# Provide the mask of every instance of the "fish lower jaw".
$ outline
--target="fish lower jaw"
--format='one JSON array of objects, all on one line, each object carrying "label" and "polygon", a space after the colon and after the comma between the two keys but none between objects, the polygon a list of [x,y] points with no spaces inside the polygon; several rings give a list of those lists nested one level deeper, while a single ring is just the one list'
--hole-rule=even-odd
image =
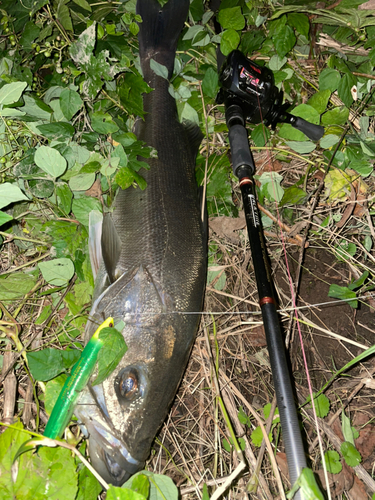
[{"label": "fish lower jaw", "polygon": [[88,444],[89,442],[89,454],[93,466],[106,482],[115,486],[120,486],[134,474],[144,467],[144,463],[132,457],[124,443],[117,438],[106,428],[99,425],[94,425],[93,421],[87,430],[89,435]]}]

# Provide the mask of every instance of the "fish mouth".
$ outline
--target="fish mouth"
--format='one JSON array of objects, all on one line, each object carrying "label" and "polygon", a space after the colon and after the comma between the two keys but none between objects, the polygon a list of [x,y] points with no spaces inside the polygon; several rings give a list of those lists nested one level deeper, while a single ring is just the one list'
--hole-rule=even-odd
[{"label": "fish mouth", "polygon": [[103,395],[99,385],[84,392],[75,410],[75,414],[79,420],[79,424],[84,435],[88,437],[90,459],[94,468],[106,482],[115,486],[120,486],[134,474],[143,468],[145,463],[134,458],[125,445],[122,439],[116,438],[117,433],[113,427],[109,418]]},{"label": "fish mouth", "polygon": [[95,432],[90,425],[89,452],[92,464],[95,469],[106,482],[115,486],[120,486],[130,478],[134,474],[143,468],[144,463],[133,458],[122,442],[117,439],[97,422],[95,422]]}]

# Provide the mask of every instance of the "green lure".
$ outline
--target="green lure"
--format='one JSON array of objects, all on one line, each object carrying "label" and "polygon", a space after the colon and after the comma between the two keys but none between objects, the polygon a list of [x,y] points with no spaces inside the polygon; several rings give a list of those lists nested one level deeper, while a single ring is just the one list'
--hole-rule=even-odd
[{"label": "green lure", "polygon": [[85,347],[78,361],[74,366],[70,375],[67,379],[54,406],[43,435],[49,438],[54,439],[61,437],[73,414],[75,405],[80,394],[87,384],[94,370],[99,352],[103,345],[102,341],[99,337],[100,332],[105,328],[114,326],[113,318],[109,317],[103,322],[95,332]]}]

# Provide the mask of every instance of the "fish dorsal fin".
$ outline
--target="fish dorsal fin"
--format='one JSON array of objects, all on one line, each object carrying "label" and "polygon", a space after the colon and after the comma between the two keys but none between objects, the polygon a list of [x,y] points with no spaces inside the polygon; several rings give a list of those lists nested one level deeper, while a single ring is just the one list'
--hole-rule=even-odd
[{"label": "fish dorsal fin", "polygon": [[89,213],[89,253],[92,271],[94,279],[94,281],[98,272],[99,266],[102,259],[102,253],[101,242],[102,230],[103,214],[97,210],[94,210]]},{"label": "fish dorsal fin", "polygon": [[198,153],[199,147],[204,136],[199,127],[194,123],[185,119],[183,122],[183,126],[185,130],[189,140],[190,149],[195,162],[195,160]]},{"label": "fish dorsal fin", "polygon": [[108,213],[104,215],[103,222],[101,244],[102,254],[104,263],[110,282],[113,283],[116,279],[116,270],[120,255],[121,251],[121,240],[114,225],[111,215]]}]

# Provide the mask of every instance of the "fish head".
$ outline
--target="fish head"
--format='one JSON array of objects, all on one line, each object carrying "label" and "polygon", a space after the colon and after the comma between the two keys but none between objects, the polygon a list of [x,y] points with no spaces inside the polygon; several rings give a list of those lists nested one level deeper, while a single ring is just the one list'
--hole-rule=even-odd
[{"label": "fish head", "polygon": [[76,408],[75,413],[89,438],[89,453],[94,467],[107,482],[116,485],[121,485],[133,474],[142,468],[150,452],[152,442],[167,413],[182,375],[184,366],[179,354],[181,346],[176,346],[175,315],[168,313],[168,300],[154,283],[146,270],[139,268],[131,277],[127,274],[120,278],[103,292],[94,303],[86,333],[90,338],[98,324],[111,316],[120,328],[128,349],[113,372],[100,384],[94,386],[89,384],[84,391]]}]

